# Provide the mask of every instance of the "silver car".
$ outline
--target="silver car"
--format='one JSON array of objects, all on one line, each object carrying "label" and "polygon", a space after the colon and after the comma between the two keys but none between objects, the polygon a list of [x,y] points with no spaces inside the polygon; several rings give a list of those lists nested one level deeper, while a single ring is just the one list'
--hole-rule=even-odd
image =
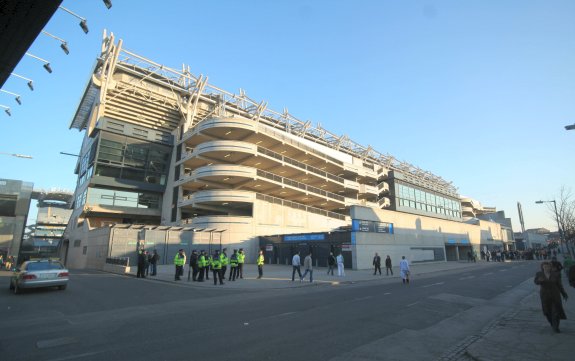
[{"label": "silver car", "polygon": [[14,271],[10,281],[10,288],[15,294],[20,293],[22,289],[27,288],[57,287],[61,290],[66,289],[69,278],[69,272],[61,262],[59,261],[47,259],[40,259],[38,260],[30,260],[25,262],[18,268]]}]

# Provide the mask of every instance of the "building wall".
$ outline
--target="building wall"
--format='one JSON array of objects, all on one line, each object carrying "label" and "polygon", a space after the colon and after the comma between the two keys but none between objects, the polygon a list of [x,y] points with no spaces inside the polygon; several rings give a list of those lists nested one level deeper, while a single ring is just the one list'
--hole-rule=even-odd
[{"label": "building wall", "polygon": [[30,205],[33,187],[33,183],[7,179],[0,179],[0,252],[5,255],[9,255],[17,258],[22,240],[27,220],[28,212]]},{"label": "building wall", "polygon": [[444,251],[454,252],[458,249],[460,259],[465,259],[467,250],[472,250],[478,253],[485,244],[489,247],[502,247],[501,226],[495,222],[480,221],[478,225],[474,225],[405,213],[357,206],[351,208],[351,217],[355,219],[393,223],[394,234],[362,232],[354,232],[354,268],[363,269],[371,268],[371,262],[376,251],[384,258],[389,255],[396,266],[403,255],[412,263],[442,261],[449,259],[449,255],[444,253],[444,257],[439,257]]}]

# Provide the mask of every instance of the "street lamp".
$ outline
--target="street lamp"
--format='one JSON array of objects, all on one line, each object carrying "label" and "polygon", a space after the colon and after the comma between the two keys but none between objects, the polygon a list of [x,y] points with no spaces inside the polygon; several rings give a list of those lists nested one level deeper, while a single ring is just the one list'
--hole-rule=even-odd
[{"label": "street lamp", "polygon": [[11,73],[11,75],[12,75],[27,81],[27,84],[31,91],[35,90],[34,89],[33,82],[33,80],[27,78],[22,76],[15,73]]},{"label": "street lamp", "polygon": [[556,201],[554,200],[546,201],[540,200],[535,202],[537,204],[549,203],[553,203],[554,205],[554,210],[557,223],[558,230],[560,238],[561,246],[561,250],[565,255],[564,250],[564,238],[563,233],[560,227],[559,217],[556,205]]},{"label": "street lamp", "polygon": [[0,107],[4,109],[5,113],[9,116],[12,116],[10,107],[0,104]]},{"label": "street lamp", "polygon": [[1,89],[0,88],[0,92],[1,92],[12,95],[15,97],[15,101],[20,105],[22,105],[21,96],[19,94],[8,91]]},{"label": "street lamp", "polygon": [[59,8],[79,19],[81,20],[79,24],[83,31],[87,34],[89,31],[87,24],[87,20],[84,18],[76,14],[68,9],[61,6],[59,6]]},{"label": "street lamp", "polygon": [[69,50],[67,42],[65,40],[58,37],[54,35],[43,30],[41,32],[46,35],[51,37],[61,42],[60,46],[61,48],[67,56],[69,54]]},{"label": "street lamp", "polygon": [[44,64],[43,66],[48,73],[52,73],[52,70],[50,66],[50,62],[46,60],[36,56],[27,52],[24,54],[26,55],[41,61],[45,63]]}]

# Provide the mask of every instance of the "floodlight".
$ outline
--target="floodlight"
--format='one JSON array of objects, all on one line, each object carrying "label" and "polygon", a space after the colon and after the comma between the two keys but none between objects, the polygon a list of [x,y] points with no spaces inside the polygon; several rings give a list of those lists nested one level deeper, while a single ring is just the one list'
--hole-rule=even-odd
[{"label": "floodlight", "polygon": [[103,0],[104,3],[107,8],[110,9],[112,7],[112,3],[111,0]]},{"label": "floodlight", "polygon": [[20,105],[22,105],[21,98],[20,96],[16,96],[15,98],[16,102]]},{"label": "floodlight", "polygon": [[87,24],[87,22],[84,18],[84,20],[81,20],[80,24],[79,24],[83,31],[87,34],[89,31]]},{"label": "floodlight", "polygon": [[66,42],[62,42],[60,46],[61,48],[65,53],[67,56],[69,53],[69,49]]},{"label": "floodlight", "polygon": [[11,116],[12,115],[9,107],[7,106],[1,105],[0,103],[0,107],[4,108],[5,113],[9,116]]},{"label": "floodlight", "polygon": [[46,70],[48,73],[52,73],[52,70],[50,66],[50,63],[45,63],[43,66]]},{"label": "floodlight", "polygon": [[43,30],[42,29],[42,33],[55,39],[61,42],[60,46],[67,56],[69,53],[69,49],[65,40],[54,35]]},{"label": "floodlight", "polygon": [[0,93],[1,92],[15,96],[15,101],[20,105],[22,104],[21,97],[19,94],[13,92],[7,91],[3,89],[0,89]]},{"label": "floodlight", "polygon": [[31,91],[32,91],[34,90],[33,81],[32,82],[31,80],[27,82],[27,84]]},{"label": "floodlight", "polygon": [[87,34],[89,31],[87,24],[87,20],[84,18],[74,13],[68,9],[61,6],[57,7],[67,12],[72,15],[81,20],[79,24],[83,31]]},{"label": "floodlight", "polygon": [[52,73],[52,69],[51,69],[49,61],[46,60],[36,56],[27,52],[24,54],[26,55],[41,61],[45,63],[43,66],[49,73]]},{"label": "floodlight", "polygon": [[34,89],[33,82],[34,81],[30,79],[15,73],[11,73],[11,75],[12,75],[27,81],[27,84],[31,91],[35,90]]}]

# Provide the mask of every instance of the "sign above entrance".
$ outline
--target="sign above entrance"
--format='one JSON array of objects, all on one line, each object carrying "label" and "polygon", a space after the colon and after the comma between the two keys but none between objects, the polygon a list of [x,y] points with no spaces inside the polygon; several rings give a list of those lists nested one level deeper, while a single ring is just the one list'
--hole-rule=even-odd
[{"label": "sign above entrance", "polygon": [[325,234],[321,233],[319,234],[306,234],[288,235],[284,235],[283,238],[284,242],[290,242],[311,241],[321,241],[325,240]]},{"label": "sign above entrance", "polygon": [[361,232],[387,233],[393,234],[393,224],[385,222],[378,222],[365,220],[361,220],[353,219],[352,222],[352,231]]}]

